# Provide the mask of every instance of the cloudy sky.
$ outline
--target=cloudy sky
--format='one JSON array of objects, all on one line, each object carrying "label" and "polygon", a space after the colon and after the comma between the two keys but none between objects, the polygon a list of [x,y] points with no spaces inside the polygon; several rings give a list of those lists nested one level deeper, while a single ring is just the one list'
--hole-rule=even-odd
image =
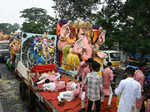
[{"label": "cloudy sky", "polygon": [[0,23],[10,23],[12,24],[17,23],[22,24],[24,20],[20,18],[21,13],[19,12],[22,11],[24,9],[34,7],[42,8],[47,10],[48,14],[54,17],[55,15],[53,9],[50,7],[52,7],[54,3],[53,4],[52,0],[1,0],[0,11]]}]

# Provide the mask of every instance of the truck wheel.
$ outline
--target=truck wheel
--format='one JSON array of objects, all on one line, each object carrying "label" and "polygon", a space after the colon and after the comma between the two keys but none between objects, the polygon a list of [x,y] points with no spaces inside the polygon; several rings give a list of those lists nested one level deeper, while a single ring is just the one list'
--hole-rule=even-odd
[{"label": "truck wheel", "polygon": [[35,97],[32,91],[30,90],[26,90],[28,91],[26,99],[26,103],[28,108],[30,109],[28,110],[34,111],[35,107]]},{"label": "truck wheel", "polygon": [[26,97],[26,94],[27,88],[24,82],[22,81],[21,81],[19,86],[20,96],[23,101],[25,101]]}]

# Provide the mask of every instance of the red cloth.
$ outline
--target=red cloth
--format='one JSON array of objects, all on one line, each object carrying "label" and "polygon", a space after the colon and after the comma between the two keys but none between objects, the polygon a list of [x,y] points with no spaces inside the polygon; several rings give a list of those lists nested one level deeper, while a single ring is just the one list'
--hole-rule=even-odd
[{"label": "red cloth", "polygon": [[30,68],[31,71],[35,73],[40,73],[48,71],[50,71],[55,70],[53,71],[57,72],[57,69],[56,69],[54,64],[48,64],[46,65],[35,65],[35,66]]},{"label": "red cloth", "polygon": [[59,55],[60,65],[62,64],[62,55],[63,55],[61,51],[59,51]]},{"label": "red cloth", "polygon": [[54,92],[46,91],[42,91],[44,92],[40,92],[40,93],[44,98],[48,100],[53,101],[57,100],[57,96],[59,95],[59,92]]},{"label": "red cloth", "polygon": [[[63,106],[59,106],[58,103],[57,96],[58,96],[60,91],[53,92],[45,91],[39,93],[46,99],[54,106],[55,106],[55,108],[61,112],[78,112],[79,109],[80,111],[81,105],[81,101],[80,97],[76,97],[73,101],[69,102],[65,101]],[[101,111],[99,112],[117,112],[116,101],[116,97],[113,97],[112,100],[112,105],[108,107],[107,104],[108,100],[107,96],[104,100],[104,103],[101,104]],[[62,76],[61,79],[62,80],[66,81],[67,83],[70,79],[68,77]],[[87,110],[88,105],[87,101],[87,97],[86,99],[85,107]],[[42,84],[38,85],[41,87],[42,87]],[[66,89],[62,90],[61,91],[66,91],[64,90]]]},{"label": "red cloth", "polygon": [[116,102],[117,98],[116,97],[112,97],[112,101],[110,106],[106,105],[108,104],[108,101],[109,97],[105,97],[104,100],[103,104],[102,102],[101,105],[101,111],[99,112],[117,112]]}]

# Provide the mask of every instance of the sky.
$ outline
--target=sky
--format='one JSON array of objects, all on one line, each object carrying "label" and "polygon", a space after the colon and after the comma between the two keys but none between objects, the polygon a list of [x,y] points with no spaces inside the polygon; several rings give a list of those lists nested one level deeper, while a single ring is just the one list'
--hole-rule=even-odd
[{"label": "sky", "polygon": [[22,11],[27,8],[35,7],[42,8],[47,10],[47,14],[53,16],[53,17],[55,16],[54,11],[51,7],[55,4],[54,3],[52,0],[1,0],[0,11],[0,23],[9,23],[13,24],[16,23],[21,24],[25,21],[24,20],[23,18],[20,18],[21,14],[20,11]]}]

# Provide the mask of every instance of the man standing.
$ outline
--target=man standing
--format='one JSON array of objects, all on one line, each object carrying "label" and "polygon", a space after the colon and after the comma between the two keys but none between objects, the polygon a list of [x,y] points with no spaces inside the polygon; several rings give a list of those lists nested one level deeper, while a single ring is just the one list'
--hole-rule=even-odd
[{"label": "man standing", "polygon": [[84,81],[87,74],[91,72],[91,65],[94,60],[92,59],[94,58],[89,58],[88,60],[84,61],[81,62],[78,67],[77,71],[78,75],[81,75],[82,77],[82,81]]},{"label": "man standing", "polygon": [[107,66],[102,72],[103,86],[102,92],[104,96],[109,96],[111,93],[110,86],[111,88],[111,83],[113,79],[113,71],[111,69],[112,63],[110,62],[108,62]]},{"label": "man standing", "polygon": [[[143,92],[143,84],[145,77],[142,71],[144,66],[144,63],[142,63],[139,65],[139,69],[135,71],[134,76],[134,80],[138,81],[140,83],[142,92]],[[140,97],[142,98],[136,100],[136,112],[140,112],[144,99],[144,96]]]},{"label": "man standing", "polygon": [[77,72],[79,74],[78,79],[82,78],[81,79],[83,83],[82,84],[81,102],[81,106],[82,108],[78,111],[80,112],[84,112],[85,110],[85,103],[84,105],[85,99],[85,95],[86,97],[85,92],[87,89],[86,90],[87,86],[85,85],[83,85],[87,74],[91,72],[91,69],[93,61],[94,61],[93,58],[89,58],[88,60],[84,61],[81,62],[78,67]]},{"label": "man standing", "polygon": [[123,80],[122,79],[119,85],[115,90],[115,94],[118,95],[120,95],[120,100],[118,110],[117,112],[132,112],[132,110],[135,110],[136,103],[136,99],[140,99],[141,97],[141,87],[139,83],[135,80],[133,78],[134,73],[134,69],[130,67],[129,66],[126,70],[127,78]]},{"label": "man standing", "polygon": [[98,72],[100,68],[100,64],[95,61],[93,61],[92,64],[92,72],[88,73],[85,79],[85,83],[87,84],[88,88],[88,108],[87,112],[92,112],[92,106],[95,101],[96,107],[96,112],[100,112],[100,93],[102,85],[102,80],[99,76],[97,72]]}]

